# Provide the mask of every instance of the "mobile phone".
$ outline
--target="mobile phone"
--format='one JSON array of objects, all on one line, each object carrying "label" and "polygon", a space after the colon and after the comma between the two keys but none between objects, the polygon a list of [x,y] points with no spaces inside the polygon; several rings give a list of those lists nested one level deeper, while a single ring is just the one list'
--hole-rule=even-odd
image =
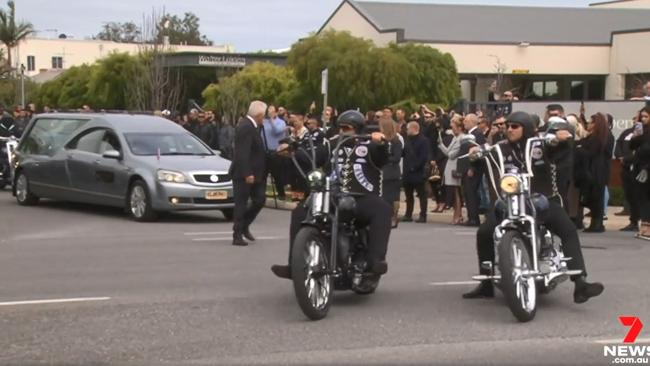
[{"label": "mobile phone", "polygon": [[639,134],[643,132],[643,123],[641,122],[635,122],[634,129],[635,133],[639,133]]}]

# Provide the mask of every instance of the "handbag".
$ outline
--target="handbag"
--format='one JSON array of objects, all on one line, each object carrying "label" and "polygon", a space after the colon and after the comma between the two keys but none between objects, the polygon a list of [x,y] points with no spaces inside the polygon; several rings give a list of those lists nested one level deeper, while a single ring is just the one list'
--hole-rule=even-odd
[{"label": "handbag", "polygon": [[451,171],[451,173],[452,177],[456,179],[462,179],[462,173],[455,169]]},{"label": "handbag", "polygon": [[431,174],[428,179],[431,182],[436,182],[441,180],[441,176],[440,171],[437,165],[434,165],[432,169]]}]

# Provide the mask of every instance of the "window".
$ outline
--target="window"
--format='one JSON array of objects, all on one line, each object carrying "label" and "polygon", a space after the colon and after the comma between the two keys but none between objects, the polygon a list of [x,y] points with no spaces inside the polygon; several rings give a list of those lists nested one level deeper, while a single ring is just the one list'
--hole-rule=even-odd
[{"label": "window", "polygon": [[27,56],[27,71],[35,71],[35,56]]},{"label": "window", "polygon": [[100,144],[99,150],[99,154],[103,154],[107,151],[111,151],[112,150],[120,152],[121,150],[120,143],[117,137],[112,133],[108,131],[107,131],[104,136]]},{"label": "window", "polygon": [[76,137],[73,141],[68,144],[67,148],[90,153],[99,154],[100,149],[100,145],[102,142],[107,131],[103,129],[96,129],[92,130],[83,132],[80,136]]},{"label": "window", "polygon": [[55,56],[53,57],[52,58],[52,69],[62,69],[63,67],[63,58],[59,56]]},{"label": "window", "polygon": [[141,156],[154,156],[158,154],[163,155],[199,155],[203,156],[212,155],[214,154],[207,148],[195,137],[188,133],[127,133],[125,137],[132,153]]},{"label": "window", "polygon": [[570,99],[573,100],[584,100],[585,96],[585,86],[586,86],[584,81],[571,81]]},{"label": "window", "polygon": [[559,85],[558,81],[536,81],[532,83],[531,97],[534,99],[557,99],[559,95]]},{"label": "window", "polygon": [[603,78],[598,79],[590,80],[588,84],[588,93],[587,100],[605,100],[605,79]]},{"label": "window", "polygon": [[19,149],[20,152],[25,154],[46,155],[53,156],[64,144],[76,130],[89,121],[87,120],[65,119],[54,119],[49,118],[45,119],[40,119],[36,120],[31,128],[23,137]]}]

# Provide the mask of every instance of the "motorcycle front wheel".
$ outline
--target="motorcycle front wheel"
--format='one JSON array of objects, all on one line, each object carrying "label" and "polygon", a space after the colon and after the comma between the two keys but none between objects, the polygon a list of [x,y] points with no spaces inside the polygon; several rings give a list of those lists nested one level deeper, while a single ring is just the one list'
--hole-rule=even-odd
[{"label": "motorcycle front wheel", "polygon": [[329,271],[328,259],[329,255],[328,248],[318,230],[312,227],[303,227],[295,237],[292,251],[291,264],[291,271],[296,299],[303,313],[311,320],[319,320],[325,317],[328,313],[332,301],[333,289],[333,279]]},{"label": "motorcycle front wheel", "polygon": [[515,230],[511,230],[504,234],[499,244],[499,269],[501,273],[501,279],[500,283],[502,291],[510,309],[514,316],[521,322],[527,322],[533,319],[536,313],[536,283],[534,278],[524,276],[524,274],[533,269],[529,252],[521,233]]}]

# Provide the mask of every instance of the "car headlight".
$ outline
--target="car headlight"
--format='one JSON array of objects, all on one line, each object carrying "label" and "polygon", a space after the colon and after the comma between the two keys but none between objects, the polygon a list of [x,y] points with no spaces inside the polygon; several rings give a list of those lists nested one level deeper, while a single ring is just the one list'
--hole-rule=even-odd
[{"label": "car headlight", "polygon": [[157,177],[159,181],[172,183],[184,183],[185,181],[185,177],[182,173],[173,171],[161,170],[160,169],[157,173]]},{"label": "car headlight", "polygon": [[324,173],[320,170],[316,170],[311,172],[307,175],[307,180],[310,186],[310,187],[314,188],[319,187],[324,183],[325,177]]},{"label": "car headlight", "polygon": [[521,182],[517,177],[510,175],[506,175],[501,179],[500,184],[501,191],[507,194],[511,194],[518,193],[520,189],[521,183]]}]

